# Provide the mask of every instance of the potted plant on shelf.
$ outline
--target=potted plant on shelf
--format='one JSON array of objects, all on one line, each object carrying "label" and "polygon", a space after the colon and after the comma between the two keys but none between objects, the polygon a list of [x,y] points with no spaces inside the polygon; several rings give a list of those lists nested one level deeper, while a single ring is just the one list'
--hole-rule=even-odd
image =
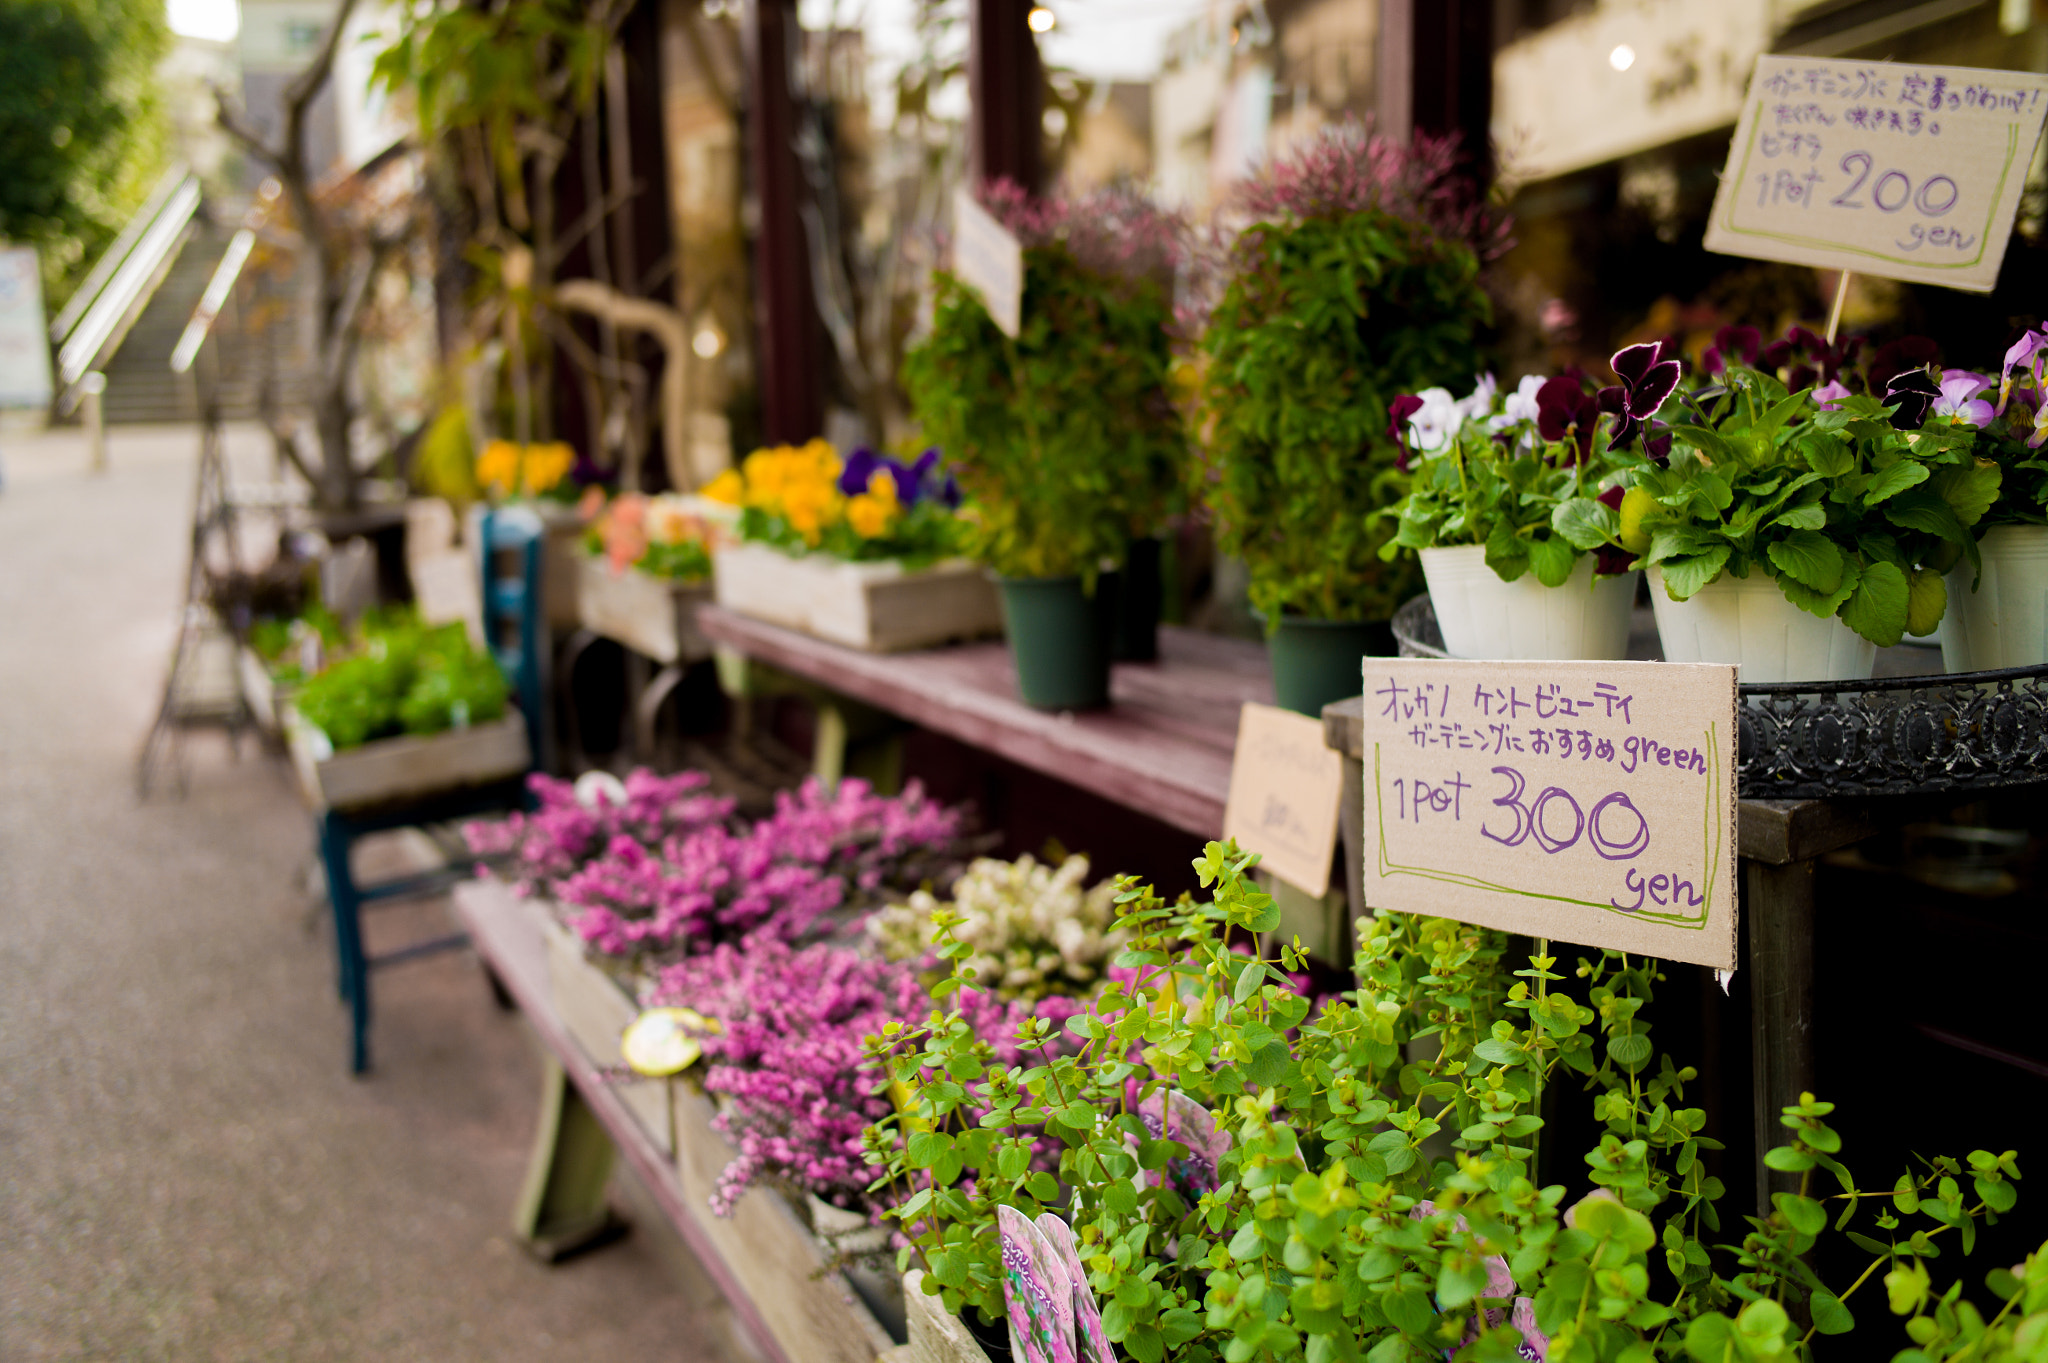
[{"label": "potted plant on shelf", "polygon": [[1179,226],[1133,193],[1110,191],[1077,199],[1035,202],[999,186],[983,196],[1024,245],[1022,324],[1014,340],[1000,331],[977,295],[950,274],[937,274],[932,331],[905,359],[904,383],[925,434],[947,450],[969,499],[969,552],[992,570],[998,581],[1022,699],[1039,709],[1083,709],[1107,704],[1115,604],[1101,588],[1102,572],[1125,564],[1133,539],[1158,534],[1184,477],[1186,436],[1169,394],[1171,277]]},{"label": "potted plant on shelf", "polygon": [[[1395,431],[1413,478],[1410,494],[1398,505],[1398,533],[1380,552],[1388,560],[1404,549],[1418,551],[1446,651],[1457,658],[1596,659],[1625,657],[1637,576],[1628,553],[1615,544],[1613,511],[1623,496],[1616,438],[1642,439],[1643,421],[1677,382],[1678,365],[1662,366],[1651,386],[1631,390],[1640,417],[1627,421],[1628,404],[1616,402],[1617,422],[1600,422],[1600,396],[1582,375],[1528,376],[1503,397],[1489,374],[1463,400],[1438,387],[1394,400]],[[1645,374],[1656,365],[1654,346],[1615,356],[1616,369]]]},{"label": "potted plant on shelf", "polygon": [[1976,454],[1995,461],[2002,472],[1997,498],[1977,523],[1978,570],[1959,562],[1945,578],[1949,609],[1941,636],[1945,667],[1950,673],[2048,664],[2048,461],[2043,449],[2048,433],[2048,329],[2028,330],[2007,350],[2000,375],[1992,377],[1954,369],[1943,371],[1936,410],[1980,429]]},{"label": "potted plant on shelf", "polygon": [[709,599],[713,548],[731,536],[726,506],[694,496],[623,494],[602,505],[602,491],[590,500],[604,507],[595,513],[584,536],[578,580],[578,609],[581,626],[665,665],[707,657],[711,647],[695,626],[696,607]]},{"label": "potted plant on shelf", "polygon": [[935,447],[905,463],[861,447],[844,460],[822,439],[807,444],[758,450],[704,487],[703,498],[735,509],[738,542],[722,544],[713,555],[716,599],[721,606],[853,647],[877,651],[915,648],[992,632],[999,624],[994,596],[983,576],[959,555],[968,527],[957,513],[960,497],[952,476],[941,469]]},{"label": "potted plant on shelf", "polygon": [[1960,558],[1979,561],[1970,529],[1994,501],[2001,478],[1997,464],[1973,456],[1978,431],[1966,421],[1933,412],[1942,397],[1936,375],[1915,365],[1891,371],[1879,355],[1861,372],[1829,348],[1801,378],[1821,381],[1791,391],[1779,375],[1752,365],[1783,360],[1783,353],[1758,357],[1752,337],[1724,330],[1719,381],[1683,395],[1668,456],[1642,455],[1620,510],[1616,530],[1648,571],[1666,660],[1733,662],[1748,682],[1847,680],[1870,676],[1876,647],[1894,645],[1907,633],[1930,633],[1945,610],[1944,572]]},{"label": "potted plant on shelf", "polygon": [[1444,375],[1479,371],[1479,334],[1491,311],[1479,281],[1481,263],[1506,247],[1504,224],[1459,187],[1453,142],[1420,136],[1407,148],[1349,126],[1327,132],[1242,191],[1240,206],[1252,220],[1228,248],[1222,290],[1202,338],[1201,415],[1210,467],[1203,488],[1221,549],[1246,561],[1252,606],[1265,616],[1279,702],[1313,714],[1327,701],[1357,692],[1361,656],[1392,651],[1387,619],[1418,584],[1414,562],[1379,557],[1396,528],[1383,513],[1408,491],[1399,442],[1389,434],[1391,401]]}]

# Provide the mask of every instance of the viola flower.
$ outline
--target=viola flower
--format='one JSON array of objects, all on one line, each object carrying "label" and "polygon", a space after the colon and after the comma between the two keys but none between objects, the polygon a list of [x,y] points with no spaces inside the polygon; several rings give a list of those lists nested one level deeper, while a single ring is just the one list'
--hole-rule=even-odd
[{"label": "viola flower", "polygon": [[1386,435],[1397,444],[1397,467],[1404,472],[1409,469],[1411,452],[1407,439],[1407,421],[1423,407],[1422,397],[1410,394],[1396,396],[1389,404],[1390,420]]},{"label": "viola flower", "polygon": [[1435,454],[1447,448],[1463,423],[1463,415],[1447,390],[1439,387],[1424,390],[1419,396],[1420,406],[1407,419],[1407,429],[1412,446],[1418,453]]},{"label": "viola flower", "polygon": [[1814,389],[1811,396],[1821,410],[1836,410],[1840,401],[1851,396],[1850,390],[1838,380],[1832,380],[1827,383]]},{"label": "viola flower", "polygon": [[1560,375],[1543,382],[1537,392],[1537,424],[1540,437],[1550,443],[1572,440],[1576,445],[1576,462],[1582,463],[1589,457],[1600,408],[1597,398],[1587,391],[1580,380],[1569,375]]},{"label": "viola flower", "polygon": [[1653,416],[1678,385],[1681,374],[1675,343],[1669,339],[1627,347],[1613,356],[1610,362],[1620,384],[1599,391],[1598,407],[1619,417],[1613,437],[1613,444],[1620,447],[1635,435],[1642,422]]},{"label": "viola flower", "polygon": [[1939,386],[1939,396],[1933,404],[1933,415],[1946,417],[1980,428],[1988,425],[1995,417],[1994,405],[1978,396],[1990,388],[1990,378],[1967,370],[1951,369],[1944,371]]},{"label": "viola flower", "polygon": [[1719,374],[1732,362],[1752,367],[1756,362],[1761,346],[1761,333],[1754,326],[1730,325],[1721,328],[1716,332],[1714,342],[1703,353],[1701,364],[1702,371],[1708,374]]},{"label": "viola flower", "polygon": [[1518,425],[1537,422],[1539,416],[1538,394],[1548,380],[1539,375],[1527,375],[1521,379],[1515,391],[1507,395],[1502,404],[1502,411],[1488,419],[1489,430],[1498,433]]},{"label": "viola flower", "polygon": [[2036,410],[2033,420],[2033,433],[2025,442],[2029,448],[2037,449],[2048,442],[2048,404],[2044,404]]},{"label": "viola flower", "polygon": [[1895,408],[1890,418],[1893,425],[1900,430],[1918,429],[1923,426],[1933,405],[1942,393],[1934,378],[1927,370],[1915,368],[1898,374],[1890,380],[1885,389],[1885,404]]},{"label": "viola flower", "polygon": [[2038,387],[2041,382],[2042,353],[2048,350],[2048,328],[2028,330],[2008,349],[2002,366],[1998,413],[2003,414],[2013,391],[2016,378],[2021,371],[2027,372],[2032,380],[2032,386]]},{"label": "viola flower", "polygon": [[1932,339],[1922,336],[1906,336],[1880,347],[1873,355],[1866,373],[1868,391],[1873,394],[1888,393],[1893,380],[1911,370],[1920,369],[1939,363],[1940,348]]},{"label": "viola flower", "polygon": [[1458,400],[1454,405],[1461,427],[1464,422],[1479,420],[1488,417],[1492,414],[1497,392],[1497,382],[1493,374],[1487,373],[1478,377],[1474,391],[1466,397]]}]

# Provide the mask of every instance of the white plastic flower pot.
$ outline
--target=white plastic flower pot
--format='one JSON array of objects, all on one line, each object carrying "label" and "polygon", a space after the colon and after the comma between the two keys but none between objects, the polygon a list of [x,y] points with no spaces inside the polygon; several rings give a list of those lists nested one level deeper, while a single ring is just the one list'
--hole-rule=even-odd
[{"label": "white plastic flower pot", "polygon": [[1630,612],[1635,596],[1636,573],[1594,580],[1595,555],[1583,554],[1565,584],[1550,589],[1529,572],[1513,582],[1503,581],[1485,562],[1483,546],[1425,548],[1420,555],[1433,607],[1447,652],[1458,658],[1513,660],[1621,659],[1627,656]]},{"label": "white plastic flower pot", "polygon": [[1743,580],[1724,574],[1682,603],[1667,594],[1659,567],[1648,568],[1652,603],[1666,661],[1737,664],[1740,682],[1751,683],[1864,680],[1874,672],[1876,647],[1836,618],[1821,618],[1799,608],[1785,597],[1773,579],[1758,571]]},{"label": "white plastic flower pot", "polygon": [[2048,664],[2048,526],[2001,525],[1990,528],[1979,542],[1983,573],[1972,591],[1973,573],[1965,560],[1946,576],[1947,606],[1942,632],[1943,664],[1950,673]]}]

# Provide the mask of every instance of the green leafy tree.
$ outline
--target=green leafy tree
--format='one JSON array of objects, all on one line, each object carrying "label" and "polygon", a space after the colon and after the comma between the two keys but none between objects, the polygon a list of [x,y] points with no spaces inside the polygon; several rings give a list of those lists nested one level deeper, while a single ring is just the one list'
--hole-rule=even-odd
[{"label": "green leafy tree", "polygon": [[169,44],[161,6],[142,0],[8,0],[0,6],[0,147],[6,148],[6,175],[0,175],[0,239],[41,247],[50,303],[61,303],[91,260],[143,200],[164,159],[165,131],[154,68]]}]

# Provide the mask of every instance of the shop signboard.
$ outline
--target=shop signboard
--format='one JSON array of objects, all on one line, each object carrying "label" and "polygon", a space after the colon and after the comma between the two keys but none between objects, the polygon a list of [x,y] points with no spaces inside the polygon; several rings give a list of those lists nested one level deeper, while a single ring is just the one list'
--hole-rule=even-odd
[{"label": "shop signboard", "polygon": [[0,247],[0,407],[46,408],[52,400],[52,374],[37,252],[32,247]]},{"label": "shop signboard", "polygon": [[1709,250],[1980,292],[1994,287],[2048,105],[2048,75],[1972,68],[1766,55],[1757,59],[1703,243]]},{"label": "shop signboard", "polygon": [[1342,757],[1327,745],[1321,720],[1273,706],[1247,702],[1242,707],[1224,819],[1224,838],[1235,839],[1241,849],[1260,854],[1260,867],[1314,898],[1328,893],[1342,794]]},{"label": "shop signboard", "polygon": [[1605,661],[1507,662],[1369,658],[1364,659],[1364,891],[1369,908],[1447,916],[1506,931],[1733,970],[1736,964],[1736,668],[1727,665]]},{"label": "shop signboard", "polygon": [[955,192],[953,270],[960,280],[978,293],[996,324],[1007,336],[1016,337],[1020,328],[1023,279],[1022,248],[1017,238],[976,202],[971,192],[963,187]]}]

